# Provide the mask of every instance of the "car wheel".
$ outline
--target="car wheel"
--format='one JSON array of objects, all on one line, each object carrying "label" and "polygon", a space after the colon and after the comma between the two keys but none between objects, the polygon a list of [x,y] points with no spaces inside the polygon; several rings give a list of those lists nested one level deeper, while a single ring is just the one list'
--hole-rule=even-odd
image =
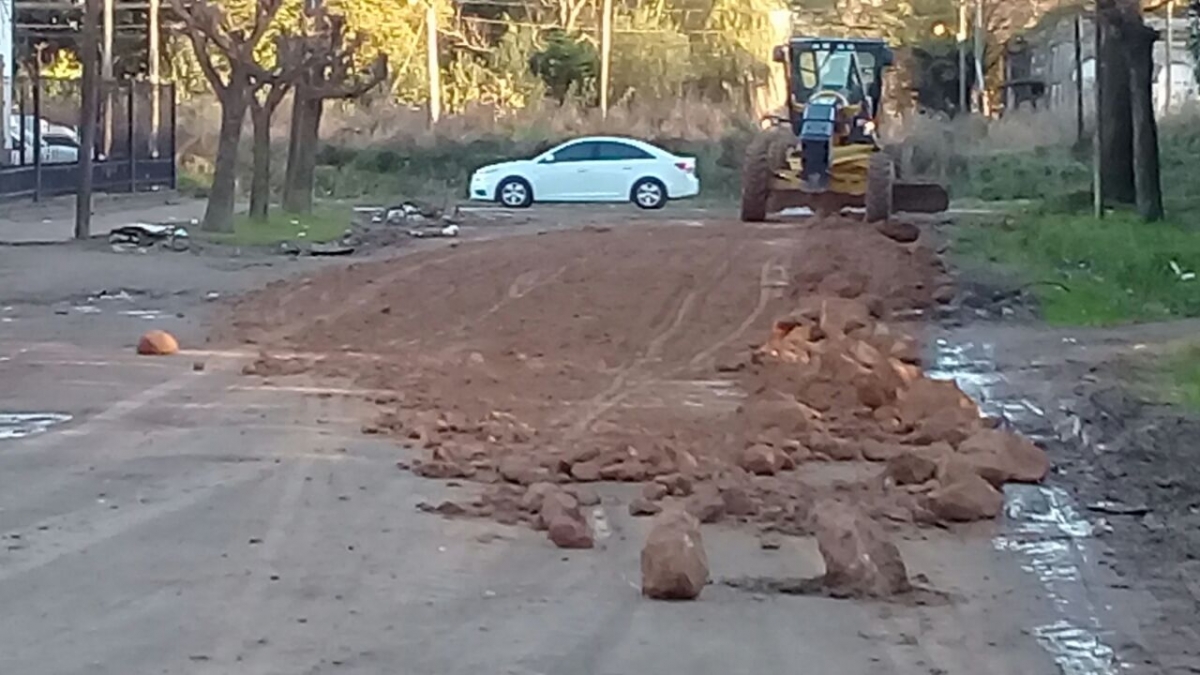
[{"label": "car wheel", "polygon": [[530,206],[533,202],[533,195],[531,187],[528,182],[521,178],[511,177],[503,180],[498,186],[496,192],[496,201],[506,207],[513,208],[524,208]]},{"label": "car wheel", "polygon": [[631,199],[639,208],[650,210],[660,209],[664,207],[667,201],[667,191],[662,182],[653,178],[643,178],[634,185],[631,192]]}]

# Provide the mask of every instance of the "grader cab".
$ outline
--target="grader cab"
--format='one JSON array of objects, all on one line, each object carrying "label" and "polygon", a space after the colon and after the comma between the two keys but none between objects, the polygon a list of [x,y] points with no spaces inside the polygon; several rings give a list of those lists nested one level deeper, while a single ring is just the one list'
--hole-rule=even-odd
[{"label": "grader cab", "polygon": [[772,125],[750,143],[743,168],[741,216],[744,222],[762,222],[771,211],[803,205],[818,213],[835,213],[852,206],[864,209],[867,222],[883,221],[896,211],[936,213],[948,209],[948,194],[937,184],[897,182],[895,164],[879,145],[878,120],[882,105],[884,72],[893,62],[893,54],[884,41],[876,39],[797,38],[775,49],[774,60],[785,67],[790,97],[787,118],[771,118]]}]

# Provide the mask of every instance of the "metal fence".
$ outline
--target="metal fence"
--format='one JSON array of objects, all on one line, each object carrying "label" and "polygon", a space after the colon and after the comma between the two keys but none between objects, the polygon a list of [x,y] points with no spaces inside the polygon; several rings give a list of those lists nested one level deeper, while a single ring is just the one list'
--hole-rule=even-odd
[{"label": "metal fence", "polygon": [[[81,87],[79,80],[17,79],[13,91],[14,111],[8,120],[9,146],[0,157],[0,200],[38,199],[73,194],[79,181],[78,159],[82,151],[78,143],[78,131]],[[162,188],[173,189],[176,184],[176,139],[175,90],[172,84],[153,85],[147,82],[110,82],[102,85],[96,143],[92,149],[94,190],[109,192],[133,192]]]}]

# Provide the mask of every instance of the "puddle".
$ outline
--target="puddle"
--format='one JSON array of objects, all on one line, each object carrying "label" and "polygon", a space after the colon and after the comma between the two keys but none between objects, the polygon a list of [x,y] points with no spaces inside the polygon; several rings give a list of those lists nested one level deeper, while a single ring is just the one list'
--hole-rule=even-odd
[{"label": "puddle", "polygon": [[[1114,675],[1122,670],[1114,651],[1100,636],[1104,633],[1081,571],[1090,564],[1093,525],[1082,515],[1067,492],[1050,485],[1009,485],[1005,487],[1005,521],[1002,533],[993,539],[993,548],[1015,554],[1024,570],[1038,579],[1059,615],[1055,622],[1033,628],[1031,632],[1053,658],[1064,675]],[[998,417],[1036,441],[1079,440],[1078,420],[1064,422],[1072,432],[1063,433],[1037,404],[1021,396],[995,366],[994,345],[969,343],[953,344],[943,338],[936,341],[934,366],[929,372],[930,377],[953,380],[978,403],[983,414]]]},{"label": "puddle", "polygon": [[0,440],[18,439],[42,433],[54,426],[72,420],[72,415],[53,413],[8,413],[0,412]]}]

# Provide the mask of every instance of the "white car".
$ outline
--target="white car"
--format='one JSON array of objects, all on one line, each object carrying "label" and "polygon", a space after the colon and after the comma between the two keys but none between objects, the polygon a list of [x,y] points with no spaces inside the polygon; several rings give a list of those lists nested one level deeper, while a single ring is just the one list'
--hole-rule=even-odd
[{"label": "white car", "polygon": [[585,137],[564,143],[532,159],[506,162],[482,167],[470,177],[469,195],[472,200],[493,201],[510,208],[528,207],[535,202],[632,202],[642,209],[660,209],[670,200],[694,197],[700,190],[695,158],[676,156],[660,148],[635,139],[616,137]]}]

